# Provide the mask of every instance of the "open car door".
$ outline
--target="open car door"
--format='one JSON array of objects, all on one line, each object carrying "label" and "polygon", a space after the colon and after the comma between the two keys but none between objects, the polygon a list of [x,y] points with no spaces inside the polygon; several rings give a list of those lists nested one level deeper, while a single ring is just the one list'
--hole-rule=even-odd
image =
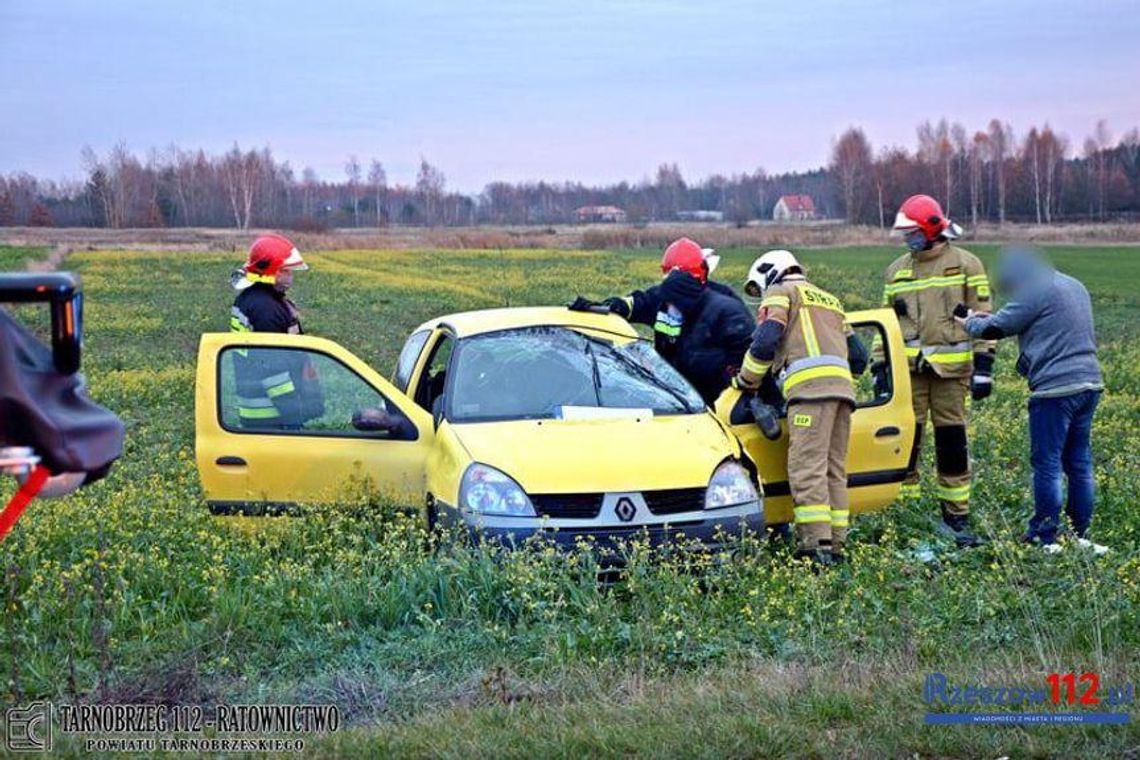
[{"label": "open car door", "polygon": [[[873,348],[889,363],[889,387],[876,388],[869,371],[855,378],[857,405],[852,418],[847,464],[850,508],[855,513],[873,511],[890,505],[896,498],[913,450],[915,425],[909,378],[902,337],[895,313],[890,308],[850,312],[847,319],[871,356]],[[792,522],[792,506],[787,474],[787,453],[788,439],[786,414],[781,418],[782,436],[774,442],[765,438],[754,421],[743,394],[729,387],[718,399],[715,407],[716,415],[730,426],[759,470],[765,496],[766,519],[770,523]]]},{"label": "open car door", "polygon": [[202,335],[198,355],[195,404],[197,466],[207,502],[215,513],[263,514],[296,503],[338,502],[350,488],[366,486],[413,506],[423,503],[426,461],[434,433],[431,417],[361,360],[333,341],[309,336],[260,333],[215,333]]}]

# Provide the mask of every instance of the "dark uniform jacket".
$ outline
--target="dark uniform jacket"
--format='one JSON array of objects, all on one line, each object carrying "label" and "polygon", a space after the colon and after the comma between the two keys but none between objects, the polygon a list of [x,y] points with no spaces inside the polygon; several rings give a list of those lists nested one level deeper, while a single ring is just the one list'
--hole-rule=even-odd
[{"label": "dark uniform jacket", "polygon": [[[666,282],[642,291],[634,291],[627,300],[631,305],[629,321],[653,326],[656,350],[693,385],[707,403],[711,405],[730,382],[749,346],[755,324],[750,310],[731,288],[710,280],[703,286],[692,276],[676,277],[677,272]],[[678,294],[669,287],[672,283],[688,281],[695,285]],[[675,312],[670,314],[668,303],[676,304]]]},{"label": "dark uniform jacket", "polygon": [[[234,358],[235,376],[239,418],[243,427],[258,428],[297,428],[306,421],[323,415],[323,398],[316,374],[305,352],[273,348],[238,349]],[[264,283],[256,283],[240,292],[232,308],[230,326],[232,332],[266,332],[292,334],[303,334],[296,305],[272,286]]]}]

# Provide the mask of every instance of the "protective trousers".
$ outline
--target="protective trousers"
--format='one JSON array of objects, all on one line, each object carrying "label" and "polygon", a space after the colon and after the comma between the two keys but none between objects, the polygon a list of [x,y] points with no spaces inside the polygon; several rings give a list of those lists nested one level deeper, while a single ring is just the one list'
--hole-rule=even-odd
[{"label": "protective trousers", "polygon": [[849,524],[846,461],[850,433],[851,403],[841,400],[826,399],[796,402],[788,408],[789,438],[788,461],[789,483],[793,502],[797,547],[801,552],[830,548],[834,551],[841,549],[845,541]]},{"label": "protective trousers", "polygon": [[919,465],[926,420],[929,414],[934,428],[937,480],[936,495],[948,515],[968,515],[971,478],[966,430],[967,418],[965,400],[969,387],[969,378],[942,378],[928,369],[911,375],[912,401],[916,419],[915,442],[903,488],[904,492],[917,493],[919,485]]}]

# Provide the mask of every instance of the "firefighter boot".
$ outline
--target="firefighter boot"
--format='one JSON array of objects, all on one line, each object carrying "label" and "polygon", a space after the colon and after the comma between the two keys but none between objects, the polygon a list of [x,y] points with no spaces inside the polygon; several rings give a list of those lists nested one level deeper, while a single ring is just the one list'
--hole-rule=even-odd
[{"label": "firefighter boot", "polygon": [[953,514],[942,508],[942,520],[938,527],[939,532],[953,539],[959,548],[973,548],[983,544],[984,540],[970,530],[968,514]]}]

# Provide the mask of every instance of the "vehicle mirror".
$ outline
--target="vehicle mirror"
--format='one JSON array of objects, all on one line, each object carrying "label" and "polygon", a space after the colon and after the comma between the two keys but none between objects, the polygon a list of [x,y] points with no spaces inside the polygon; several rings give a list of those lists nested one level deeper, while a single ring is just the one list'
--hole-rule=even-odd
[{"label": "vehicle mirror", "polygon": [[0,274],[0,302],[13,303],[46,302],[50,304],[52,328],[52,344],[53,364],[58,372],[65,375],[75,374],[80,369],[82,337],[82,295],[77,277],[67,272],[48,272],[40,273]]},{"label": "vehicle mirror", "polygon": [[363,432],[393,432],[401,425],[401,419],[384,409],[373,407],[356,410],[352,418],[352,425],[354,429]]}]

